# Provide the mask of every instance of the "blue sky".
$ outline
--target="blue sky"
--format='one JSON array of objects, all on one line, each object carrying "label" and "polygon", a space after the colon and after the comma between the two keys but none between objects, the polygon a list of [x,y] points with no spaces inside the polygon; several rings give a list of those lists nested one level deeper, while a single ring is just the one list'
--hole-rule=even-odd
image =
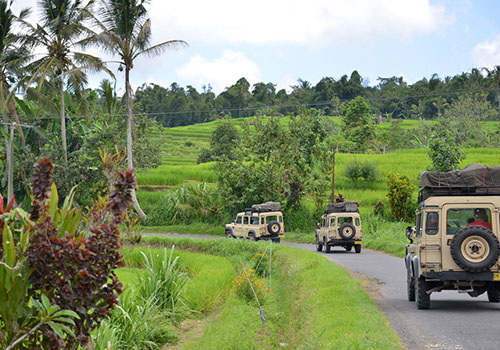
[{"label": "blue sky", "polygon": [[[135,88],[143,83],[157,83],[167,88],[173,81],[182,86],[192,85],[200,91],[202,86],[210,84],[215,92],[219,93],[243,76],[252,84],[262,81],[277,84],[277,89],[288,88],[300,78],[314,85],[322,78],[327,76],[336,79],[356,69],[370,86],[376,85],[378,77],[402,76],[409,84],[436,73],[441,77],[452,76],[476,67],[492,67],[500,64],[500,0],[447,0],[439,1],[417,0],[258,0],[249,1],[219,0],[206,1],[196,0],[152,0],[148,6],[152,21],[153,43],[180,38],[189,43],[189,47],[154,59],[139,59],[132,72],[132,84]],[[16,0],[14,8],[26,7],[36,1]],[[94,74],[89,82],[95,87],[104,76]],[[118,76],[117,87],[122,91],[123,79]],[[91,51],[102,56],[96,49]],[[37,21],[34,14],[31,21]],[[115,71],[117,66],[109,66]]]}]

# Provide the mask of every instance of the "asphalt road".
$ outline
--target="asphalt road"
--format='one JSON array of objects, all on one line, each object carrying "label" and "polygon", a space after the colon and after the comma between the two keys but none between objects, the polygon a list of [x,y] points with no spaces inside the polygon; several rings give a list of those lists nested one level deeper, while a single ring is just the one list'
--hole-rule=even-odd
[{"label": "asphalt road", "polygon": [[[462,350],[500,350],[500,304],[489,302],[485,294],[475,298],[452,291],[446,291],[431,294],[431,308],[427,310],[417,310],[415,303],[407,301],[406,286],[406,273],[403,259],[364,249],[361,253],[347,252],[342,248],[336,247],[328,254],[319,252],[332,262],[348,269],[356,277],[363,276],[369,280],[370,293],[380,309],[387,317],[409,350],[431,349]],[[283,242],[288,245],[316,252],[315,245]],[[170,235],[183,237],[216,238],[213,236],[178,235]]]},{"label": "asphalt road", "polygon": [[[389,320],[409,350],[417,349],[492,350],[500,350],[500,304],[489,302],[485,294],[475,298],[452,291],[446,291],[431,294],[431,308],[427,310],[417,310],[415,303],[407,301],[406,286],[406,273],[403,259],[364,249],[359,255],[352,252],[347,252],[342,248],[336,248],[329,254],[319,252],[331,261],[348,269],[374,279],[379,283],[379,291],[371,293],[372,297]],[[305,244],[287,243],[288,245],[309,250],[316,251],[314,245]]]}]

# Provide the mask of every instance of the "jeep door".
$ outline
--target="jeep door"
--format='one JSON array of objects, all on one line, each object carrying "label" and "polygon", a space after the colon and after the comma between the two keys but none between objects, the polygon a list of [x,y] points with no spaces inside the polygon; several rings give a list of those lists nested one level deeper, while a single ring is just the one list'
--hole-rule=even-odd
[{"label": "jeep door", "polygon": [[[463,204],[448,204],[443,206],[443,217],[445,218],[443,228],[444,230],[442,235],[442,266],[443,270],[462,270],[455,262],[452,257],[450,249],[453,237],[458,231],[468,226],[475,224],[474,217],[476,209],[483,209],[487,216],[484,220],[494,227],[498,227],[497,218],[498,215],[492,215],[497,212],[492,204],[484,203],[465,203]],[[475,258],[474,254],[470,252],[469,256],[470,260]],[[464,249],[464,253],[467,257],[468,251],[463,243]]]},{"label": "jeep door", "polygon": [[236,236],[243,236],[242,224],[243,222],[243,215],[238,215],[236,218],[233,233]]}]

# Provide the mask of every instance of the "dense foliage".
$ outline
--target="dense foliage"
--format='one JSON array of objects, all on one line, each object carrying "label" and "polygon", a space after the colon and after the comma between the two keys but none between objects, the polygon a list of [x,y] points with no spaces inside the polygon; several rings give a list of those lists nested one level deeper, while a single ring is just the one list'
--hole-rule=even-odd
[{"label": "dense foliage", "polygon": [[19,208],[12,209],[13,201],[4,209],[0,207],[3,245],[0,251],[0,273],[2,277],[0,319],[1,344],[5,346],[16,346],[20,349],[77,349],[80,345],[88,343],[90,334],[117,304],[117,297],[121,292],[121,284],[113,271],[121,265],[120,236],[117,226],[122,222],[122,212],[127,210],[131,201],[130,192],[136,182],[133,171],[128,170],[118,175],[114,190],[110,192],[105,212],[107,220],[95,222],[90,219],[91,227],[90,232],[80,231],[82,210],[72,209],[72,193],[59,209],[57,189],[52,183],[53,165],[51,159],[42,159],[37,164],[32,179],[32,191],[33,199],[29,215]]}]

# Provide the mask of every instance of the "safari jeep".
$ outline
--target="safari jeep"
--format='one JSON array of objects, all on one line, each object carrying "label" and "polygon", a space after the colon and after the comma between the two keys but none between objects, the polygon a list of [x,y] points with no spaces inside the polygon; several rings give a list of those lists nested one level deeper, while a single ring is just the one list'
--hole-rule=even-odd
[{"label": "safari jeep", "polygon": [[246,209],[245,212],[238,213],[233,223],[225,225],[225,233],[227,238],[245,238],[254,241],[264,239],[273,241],[271,242],[279,243],[281,237],[284,237],[284,225],[283,216],[281,212],[281,205],[277,202],[266,202],[266,203],[254,205],[250,208]]},{"label": "safari jeep", "polygon": [[321,222],[315,232],[316,238],[316,247],[317,251],[322,251],[323,246],[327,254],[331,251],[331,247],[338,246],[344,247],[347,251],[351,251],[354,245],[355,253],[360,253],[362,245],[362,234],[361,221],[357,202],[342,202],[328,205],[327,209],[321,219]]},{"label": "safari jeep", "polygon": [[424,172],[419,185],[421,189],[419,195],[415,227],[407,227],[407,236],[411,243],[406,246],[407,292],[409,301],[416,301],[417,309],[428,309],[430,305],[430,294],[444,290],[452,290],[468,294],[472,297],[476,297],[486,292],[490,302],[498,303],[500,299],[500,247],[499,243],[500,225],[500,166],[490,168],[477,164],[471,164],[463,170],[444,173]]}]

